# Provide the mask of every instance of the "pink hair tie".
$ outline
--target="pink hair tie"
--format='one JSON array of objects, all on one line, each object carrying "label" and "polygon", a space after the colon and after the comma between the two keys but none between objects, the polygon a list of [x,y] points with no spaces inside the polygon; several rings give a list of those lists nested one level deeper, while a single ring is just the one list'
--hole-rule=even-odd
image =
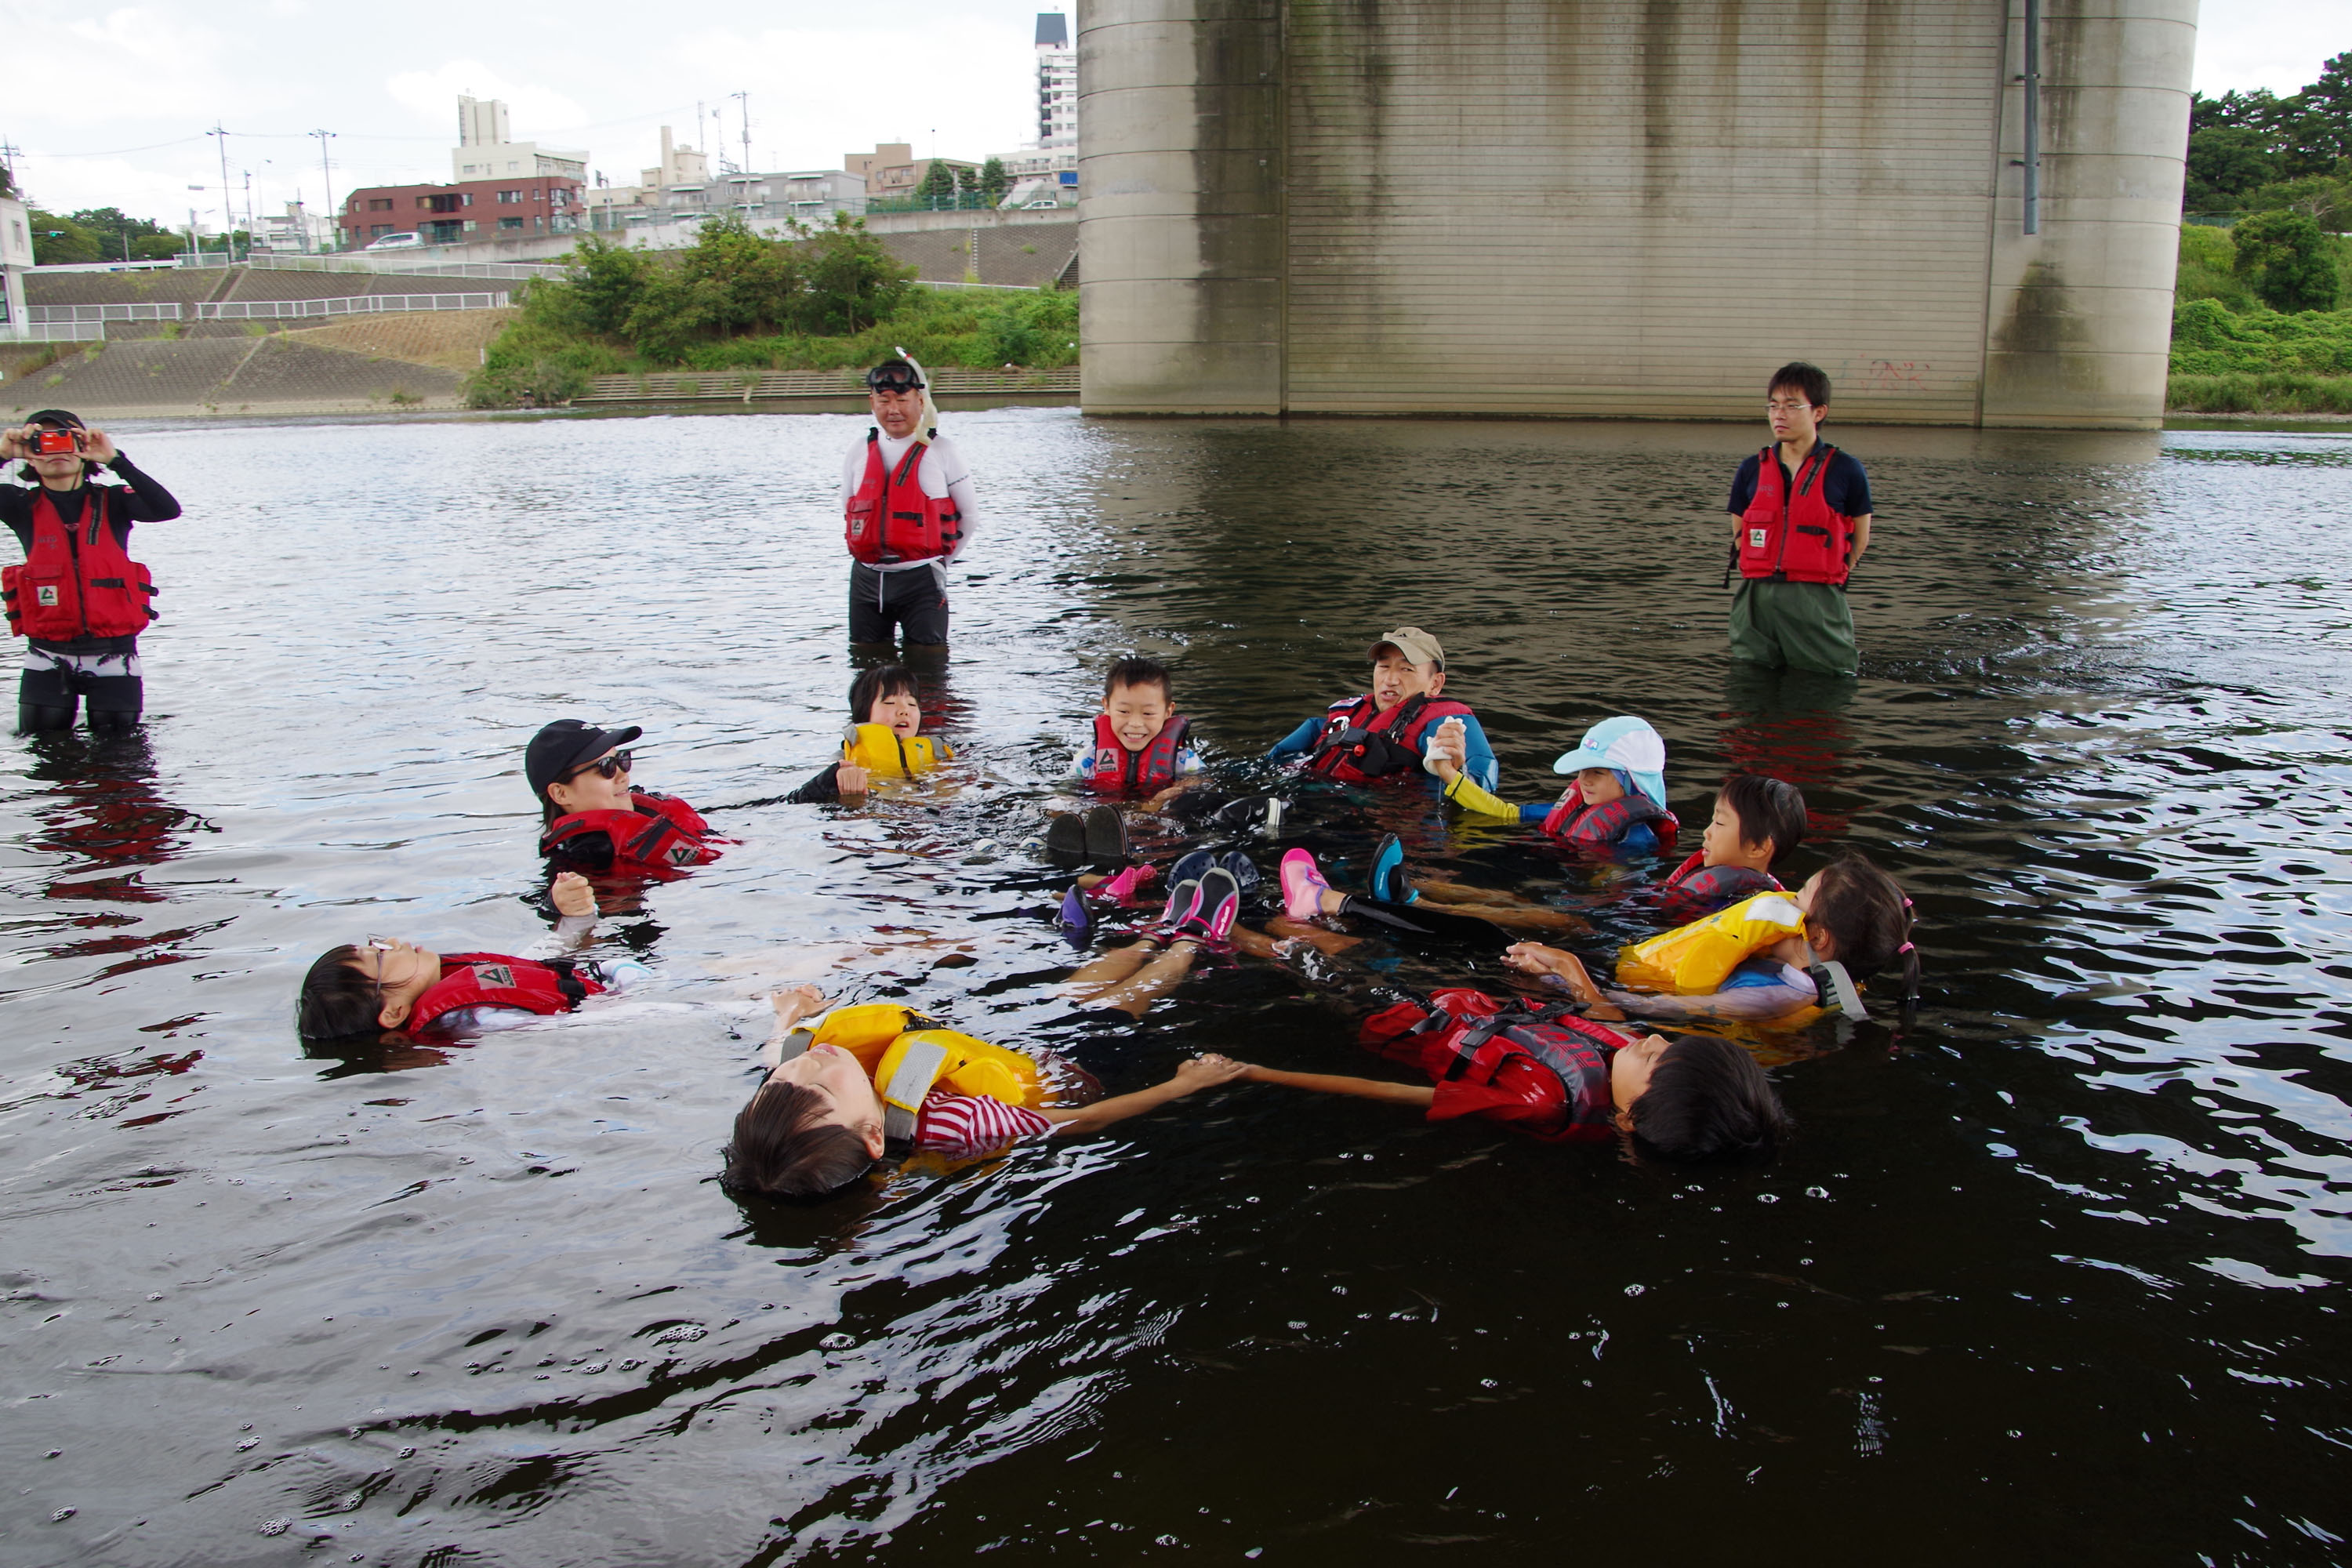
[{"label": "pink hair tie", "polygon": [[1897,949],[1898,954],[1914,952],[1914,944],[1907,941]]}]

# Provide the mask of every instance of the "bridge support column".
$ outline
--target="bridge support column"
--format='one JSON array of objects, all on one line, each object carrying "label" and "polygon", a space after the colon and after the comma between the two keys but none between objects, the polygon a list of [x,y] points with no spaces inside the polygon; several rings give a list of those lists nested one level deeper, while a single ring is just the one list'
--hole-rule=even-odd
[{"label": "bridge support column", "polygon": [[1096,414],[1274,414],[1284,407],[1285,248],[1281,0],[1079,0],[1078,43],[1081,105],[1080,254],[1083,406]]}]

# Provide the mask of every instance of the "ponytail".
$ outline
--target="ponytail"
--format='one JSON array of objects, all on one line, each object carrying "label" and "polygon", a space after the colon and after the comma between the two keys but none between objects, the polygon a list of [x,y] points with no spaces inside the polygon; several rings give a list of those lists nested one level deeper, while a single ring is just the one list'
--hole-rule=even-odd
[{"label": "ponytail", "polygon": [[1922,965],[1913,937],[1915,921],[1912,901],[1888,876],[1858,853],[1848,853],[1823,868],[1810,919],[1826,930],[1835,942],[1837,959],[1857,981],[1899,963],[1904,979],[1903,1008],[1906,1016],[1916,1007],[1920,994]]}]

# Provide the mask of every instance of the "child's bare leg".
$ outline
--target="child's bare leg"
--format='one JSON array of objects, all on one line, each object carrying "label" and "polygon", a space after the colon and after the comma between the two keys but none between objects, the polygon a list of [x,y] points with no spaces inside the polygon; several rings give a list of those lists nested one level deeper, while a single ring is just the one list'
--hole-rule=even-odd
[{"label": "child's bare leg", "polygon": [[1111,950],[1092,960],[1073,973],[1064,984],[1070,990],[1090,990],[1114,985],[1127,980],[1157,952],[1155,945],[1148,941],[1139,941],[1128,946]]},{"label": "child's bare leg", "polygon": [[1189,972],[1199,952],[1196,943],[1180,941],[1137,969],[1125,983],[1108,986],[1081,999],[1082,1005],[1119,1010],[1138,1018],[1160,997],[1181,981]]},{"label": "child's bare leg", "polygon": [[1339,954],[1367,939],[1348,936],[1307,923],[1291,920],[1286,916],[1276,916],[1265,922],[1265,931],[1276,938],[1301,940],[1327,953]]}]

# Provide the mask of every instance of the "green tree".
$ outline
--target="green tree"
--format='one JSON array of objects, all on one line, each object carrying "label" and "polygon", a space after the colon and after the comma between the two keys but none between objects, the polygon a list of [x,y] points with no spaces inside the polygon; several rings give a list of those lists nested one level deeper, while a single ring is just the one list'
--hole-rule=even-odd
[{"label": "green tree", "polygon": [[159,233],[134,238],[131,243],[131,253],[134,259],[168,260],[177,255],[184,242],[182,237],[169,233]]},{"label": "green tree", "polygon": [[30,207],[27,214],[33,241],[36,265],[83,264],[103,260],[100,237],[72,220]]},{"label": "green tree", "polygon": [[709,219],[700,226],[696,244],[679,255],[674,265],[653,267],[625,327],[629,339],[649,358],[676,361],[698,340],[773,333],[795,318],[804,291],[801,259],[794,247],[756,235],[740,215],[729,214]]},{"label": "green tree", "polygon": [[919,197],[935,201],[954,196],[957,193],[956,173],[943,161],[934,159],[929,163],[926,174],[915,193]]},{"label": "green tree", "polygon": [[992,155],[985,162],[978,178],[978,187],[992,205],[1001,203],[1009,190],[1012,181],[1001,157]]},{"label": "green tree", "polygon": [[129,257],[136,241],[164,233],[161,226],[149,220],[130,217],[116,207],[108,207],[79,210],[70,215],[70,220],[98,236],[106,259],[120,259]]},{"label": "green tree", "polygon": [[817,335],[853,335],[898,310],[912,290],[917,269],[899,263],[862,221],[837,212],[832,226],[800,241],[806,282],[793,325]]},{"label": "green tree", "polygon": [[571,274],[562,284],[537,282],[528,286],[523,304],[549,327],[612,337],[622,334],[638,304],[656,263],[648,253],[588,235],[583,236],[564,261]]},{"label": "green tree", "polygon": [[2249,281],[2265,304],[2281,312],[2334,310],[2338,297],[2338,275],[2333,243],[2312,218],[2300,213],[2281,210],[2255,214],[2234,226],[2231,234],[2235,250],[2234,271]]},{"label": "green tree", "polygon": [[2269,149],[2264,132],[2251,126],[2221,124],[2193,132],[2189,139],[2187,158],[2186,211],[2225,211],[2236,209],[2246,195],[2279,177],[2281,159]]}]

